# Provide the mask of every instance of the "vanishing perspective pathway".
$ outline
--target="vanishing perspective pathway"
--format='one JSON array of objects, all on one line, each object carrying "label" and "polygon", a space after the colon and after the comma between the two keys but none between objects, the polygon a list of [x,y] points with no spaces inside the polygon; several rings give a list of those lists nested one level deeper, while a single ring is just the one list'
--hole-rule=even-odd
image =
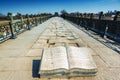
[{"label": "vanishing perspective pathway", "polygon": [[[29,31],[27,31],[19,35],[18,35],[16,39],[12,39],[8,40],[5,42],[0,44],[0,80],[120,80],[120,55],[114,51],[102,44],[98,41],[94,39],[82,31],[76,28],[75,26],[63,19],[58,17],[54,17],[41,24]],[[90,48],[95,52],[91,54],[98,68],[98,71],[96,76],[88,77],[76,77],[56,78],[39,78],[39,74],[38,73],[41,60],[42,50],[42,49],[47,48],[53,47],[57,46],[69,46],[84,47],[88,47]]]}]

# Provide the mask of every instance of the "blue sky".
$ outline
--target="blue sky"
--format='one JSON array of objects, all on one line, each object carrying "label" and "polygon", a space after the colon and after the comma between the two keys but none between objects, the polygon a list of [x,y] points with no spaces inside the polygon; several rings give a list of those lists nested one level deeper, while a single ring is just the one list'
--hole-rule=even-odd
[{"label": "blue sky", "polygon": [[76,11],[84,13],[85,12],[91,12],[96,13],[102,11],[107,12],[108,10],[112,10],[112,11],[116,10],[120,10],[120,0],[0,0],[0,13],[7,14],[9,12],[11,12],[15,14],[15,13],[19,12],[23,14],[27,14],[25,13],[31,14],[47,12],[53,13],[55,12],[59,12],[64,9],[68,12],[78,12]]}]

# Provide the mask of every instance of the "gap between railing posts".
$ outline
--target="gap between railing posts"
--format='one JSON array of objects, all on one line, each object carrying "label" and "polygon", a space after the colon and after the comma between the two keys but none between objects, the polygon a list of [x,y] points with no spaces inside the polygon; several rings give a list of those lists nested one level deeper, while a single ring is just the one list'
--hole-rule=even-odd
[{"label": "gap between railing posts", "polygon": [[39,24],[43,23],[42,22],[41,17],[39,17]]}]

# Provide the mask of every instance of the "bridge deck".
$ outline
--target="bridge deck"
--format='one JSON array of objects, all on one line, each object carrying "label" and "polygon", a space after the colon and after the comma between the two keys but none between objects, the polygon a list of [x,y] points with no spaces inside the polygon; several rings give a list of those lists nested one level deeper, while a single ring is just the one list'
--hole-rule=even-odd
[{"label": "bridge deck", "polygon": [[[36,27],[30,31],[25,32],[21,34],[15,39],[14,40],[12,39],[0,44],[0,80],[49,80],[47,79],[56,80],[99,80],[120,80],[120,55],[105,46],[98,41],[89,36],[85,33],[80,30],[79,30],[72,25],[66,21],[60,18],[52,18],[50,19],[37,27]],[[93,53],[92,55],[95,62],[96,63],[98,68],[98,72],[96,76],[92,77],[79,77],[61,78],[38,78],[39,62],[41,61],[41,57],[42,49],[45,48],[57,46],[59,46],[60,45],[67,46],[71,45],[72,46],[85,46],[89,47],[95,51],[94,55]],[[65,33],[67,35],[71,35],[74,37],[64,37],[66,36],[61,33]],[[63,27],[64,25],[64,29]]]}]

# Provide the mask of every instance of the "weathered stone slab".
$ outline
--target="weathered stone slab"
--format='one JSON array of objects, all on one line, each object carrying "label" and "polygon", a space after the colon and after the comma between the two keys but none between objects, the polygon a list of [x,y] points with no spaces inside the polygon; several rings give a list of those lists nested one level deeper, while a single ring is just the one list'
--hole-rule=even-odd
[{"label": "weathered stone slab", "polygon": [[66,48],[61,46],[52,48],[44,49],[43,53],[42,60],[39,73],[41,76],[39,77],[52,76],[88,76],[95,75],[97,71],[97,67],[92,58],[91,53],[93,53],[92,50],[91,50],[88,48],[82,47],[84,48],[73,47],[71,46]]},{"label": "weathered stone slab", "polygon": [[39,39],[35,42],[41,44],[47,44],[47,40],[42,39],[44,40]]},{"label": "weathered stone slab", "polygon": [[55,47],[60,46],[65,46],[65,43],[55,43]]},{"label": "weathered stone slab", "polygon": [[47,40],[51,37],[48,36],[40,36],[39,39]]},{"label": "weathered stone slab", "polygon": [[26,56],[33,57],[41,57],[42,53],[42,49],[30,49]]},{"label": "weathered stone slab", "polygon": [[83,39],[82,41],[79,37],[79,39],[76,39],[74,40],[79,47],[87,47],[87,45],[84,41],[83,43]]},{"label": "weathered stone slab", "polygon": [[39,49],[48,48],[48,44],[43,44],[35,43],[32,47],[32,49]]}]

